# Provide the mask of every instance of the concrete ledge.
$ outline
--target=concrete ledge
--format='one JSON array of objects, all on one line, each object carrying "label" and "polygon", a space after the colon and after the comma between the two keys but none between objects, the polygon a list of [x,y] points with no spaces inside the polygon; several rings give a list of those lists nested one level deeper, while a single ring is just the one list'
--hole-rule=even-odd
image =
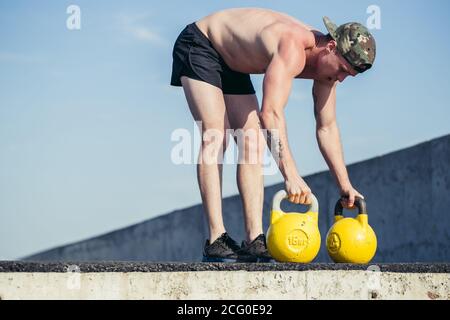
[{"label": "concrete ledge", "polygon": [[200,299],[235,300],[260,299],[269,300],[286,299],[291,300],[344,299],[450,299],[450,264],[397,264],[373,265],[367,270],[368,266],[361,266],[341,264],[248,264],[164,263],[114,262],[92,263],[61,263],[0,262],[0,299],[79,299],[83,300],[100,299],[151,299],[155,300],[168,299]]}]

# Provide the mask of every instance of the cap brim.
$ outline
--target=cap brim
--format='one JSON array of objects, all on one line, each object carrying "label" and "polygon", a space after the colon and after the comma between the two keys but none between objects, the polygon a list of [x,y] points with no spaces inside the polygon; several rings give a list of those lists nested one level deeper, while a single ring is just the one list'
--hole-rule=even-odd
[{"label": "cap brim", "polygon": [[326,28],[335,41],[337,36],[336,34],[336,31],[338,27],[335,23],[334,23],[327,17],[323,17],[323,21],[325,25]]}]

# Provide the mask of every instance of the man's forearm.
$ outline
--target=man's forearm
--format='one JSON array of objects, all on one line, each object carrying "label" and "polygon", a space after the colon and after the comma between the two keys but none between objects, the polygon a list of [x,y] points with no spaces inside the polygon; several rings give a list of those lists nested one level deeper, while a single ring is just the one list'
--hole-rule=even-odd
[{"label": "man's forearm", "polygon": [[345,164],[338,126],[335,122],[334,124],[324,128],[317,128],[316,133],[318,143],[322,154],[327,164],[334,176],[336,180],[339,187],[343,189],[351,185]]},{"label": "man's forearm", "polygon": [[267,131],[267,144],[284,178],[286,179],[295,175],[299,175],[291,152],[288,143],[286,125],[284,115],[283,113],[267,112],[261,114],[260,118],[263,126]]}]

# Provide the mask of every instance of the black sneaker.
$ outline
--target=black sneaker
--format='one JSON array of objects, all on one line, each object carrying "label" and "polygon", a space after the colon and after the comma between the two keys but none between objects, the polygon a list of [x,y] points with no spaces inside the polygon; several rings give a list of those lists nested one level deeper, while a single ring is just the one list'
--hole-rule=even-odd
[{"label": "black sneaker", "polygon": [[203,252],[203,262],[236,262],[238,257],[238,252],[240,248],[236,241],[235,241],[226,233],[224,233],[210,245],[210,240],[206,240]]},{"label": "black sneaker", "polygon": [[[250,243],[242,242],[241,248],[238,253],[239,256],[252,257],[246,262],[275,262],[268,251],[266,242],[266,238],[264,234],[261,234],[254,240]],[[238,258],[239,263],[239,257]]]}]

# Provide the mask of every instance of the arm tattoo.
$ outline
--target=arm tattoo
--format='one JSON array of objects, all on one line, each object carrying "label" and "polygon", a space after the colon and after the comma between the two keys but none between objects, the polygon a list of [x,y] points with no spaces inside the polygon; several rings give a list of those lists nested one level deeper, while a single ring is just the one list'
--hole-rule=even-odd
[{"label": "arm tattoo", "polygon": [[279,137],[278,130],[272,130],[274,129],[270,130],[267,130],[267,143],[270,150],[274,158],[277,163],[282,159],[283,145]]}]

